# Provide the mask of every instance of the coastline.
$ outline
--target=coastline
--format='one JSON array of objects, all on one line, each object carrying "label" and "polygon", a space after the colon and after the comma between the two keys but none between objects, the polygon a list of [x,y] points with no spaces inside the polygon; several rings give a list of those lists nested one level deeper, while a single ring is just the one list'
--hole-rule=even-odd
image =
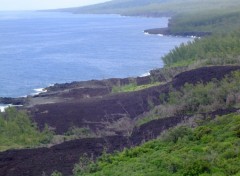
[{"label": "coastline", "polygon": [[[63,140],[58,143],[54,143],[40,146],[36,148],[29,148],[5,151],[0,153],[0,160],[2,161],[0,171],[0,176],[13,175],[11,176],[28,175],[33,175],[37,176],[46,175],[51,175],[53,171],[58,171],[64,175],[68,176],[72,175],[74,165],[85,155],[95,159],[105,153],[109,154],[121,151],[144,144],[146,142],[154,139],[158,139],[161,134],[175,127],[187,125],[194,129],[198,124],[207,123],[219,116],[226,115],[234,113],[239,114],[239,107],[228,107],[220,106],[215,110],[211,108],[207,111],[190,113],[186,110],[180,112],[165,118],[160,115],[157,119],[139,125],[131,126],[135,122],[142,117],[148,117],[150,111],[155,110],[155,108],[164,104],[173,90],[180,91],[185,84],[195,85],[199,83],[206,85],[212,81],[220,81],[234,71],[240,71],[240,65],[225,65],[221,66],[211,65],[194,68],[184,67],[166,68],[163,63],[162,68],[155,69],[136,77],[116,78],[58,83],[53,84],[46,87],[33,89],[34,93],[29,94],[25,97],[13,98],[0,98],[0,110],[9,106],[16,106],[18,109],[26,111],[39,130],[43,130],[46,124],[54,131],[56,136],[65,134],[73,127],[81,129],[87,128],[97,136],[78,139]],[[200,39],[212,35],[210,32],[192,32],[188,31],[176,33],[171,32],[171,26],[164,28],[147,29],[143,31],[145,35],[155,35],[164,38],[162,36],[178,38],[183,37],[195,39]],[[121,92],[112,92],[114,88],[133,84],[139,86],[151,84],[156,81],[160,84],[137,91]],[[200,127],[201,138],[205,143],[208,136],[207,132],[202,136],[201,130],[206,128]],[[159,146],[152,145],[150,149],[150,155],[152,148],[159,148]],[[188,145],[193,135],[186,139]],[[1,108],[1,102],[12,103],[4,105]],[[185,141],[185,138],[179,137],[179,142]],[[193,96],[187,99],[190,100]],[[176,133],[180,131],[173,131]]]},{"label": "coastline", "polygon": [[144,33],[151,35],[157,35],[174,36],[191,37],[191,38],[202,37],[209,36],[213,34],[210,32],[188,32],[188,31],[177,33],[172,33],[168,27],[166,28],[158,28],[148,29],[144,30]]},{"label": "coastline", "polygon": [[[33,92],[29,94],[24,96],[14,97],[0,97],[0,104],[7,105],[14,105],[12,106],[19,105],[24,105],[28,99],[36,96],[36,97],[44,95],[45,93],[48,94],[48,91],[52,89],[52,87],[61,87],[61,84],[64,88],[66,84],[67,85],[72,85],[84,82],[99,81],[112,80],[114,79],[119,80],[130,79],[134,79],[142,77],[146,77],[151,76],[151,72],[152,72],[155,70],[159,70],[164,69],[164,64],[162,68],[155,68],[136,77],[117,78],[112,78],[95,80],[79,81],[75,81],[63,83],[55,83],[43,88],[37,88],[33,89]],[[168,29],[169,28],[155,28],[153,29],[148,29],[143,31],[144,34],[147,35],[170,36],[176,36],[171,34]],[[192,36],[182,34],[181,37],[190,37]]]},{"label": "coastline", "polygon": [[[132,83],[130,82],[134,82],[138,85],[142,85],[151,83],[151,78],[150,78],[152,70],[148,72],[141,75],[137,77],[117,78],[113,78],[98,80],[79,81],[75,81],[68,83],[59,83],[51,84],[50,86],[43,88],[34,89],[36,93],[33,93],[24,97],[19,97],[15,98],[9,97],[0,97],[0,105],[4,106],[6,109],[9,105],[12,106],[22,106],[26,107],[33,106],[37,104],[46,104],[50,102],[60,102],[65,101],[66,97],[67,99],[67,94],[71,94],[73,92],[78,92],[79,96],[83,98],[84,98],[85,94],[89,94],[88,96],[93,97],[91,96],[103,95],[111,93],[111,89],[115,86],[122,86]],[[43,102],[46,101],[45,103]]]},{"label": "coastline", "polygon": [[[0,97],[0,104],[5,105],[9,105],[22,108],[27,108],[32,107],[37,105],[48,104],[63,102],[77,98],[83,99],[87,97],[87,98],[103,96],[111,93],[113,87],[116,87],[128,85],[134,82],[138,86],[150,84],[154,81],[161,82],[166,82],[170,77],[172,78],[181,72],[186,71],[186,67],[181,67],[177,68],[169,69],[163,67],[159,68],[153,69],[136,77],[116,78],[112,78],[96,80],[95,79],[84,81],[75,81],[67,83],[59,83],[51,84],[47,87],[34,89],[35,93],[32,93],[23,97]],[[165,72],[169,72],[167,77],[163,74],[167,73]]]}]

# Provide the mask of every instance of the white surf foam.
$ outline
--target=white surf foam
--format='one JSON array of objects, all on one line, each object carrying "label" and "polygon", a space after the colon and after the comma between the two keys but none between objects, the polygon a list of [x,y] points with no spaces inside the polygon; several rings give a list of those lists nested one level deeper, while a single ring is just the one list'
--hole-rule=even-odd
[{"label": "white surf foam", "polygon": [[41,93],[47,92],[48,91],[44,88],[38,88],[34,89],[35,92],[31,94],[33,95],[37,95]]},{"label": "white surf foam", "polygon": [[7,105],[0,104],[0,112],[5,112],[5,109],[12,106],[11,104],[7,104]]},{"label": "white surf foam", "polygon": [[150,76],[150,72],[146,73],[145,73],[140,76],[141,77],[143,77]]}]

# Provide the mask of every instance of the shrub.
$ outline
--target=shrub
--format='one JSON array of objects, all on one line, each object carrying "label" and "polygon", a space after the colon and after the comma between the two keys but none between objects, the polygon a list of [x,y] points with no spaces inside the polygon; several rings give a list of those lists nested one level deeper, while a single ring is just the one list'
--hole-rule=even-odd
[{"label": "shrub", "polygon": [[83,138],[90,137],[94,136],[94,134],[90,128],[89,127],[85,127],[81,128],[73,126],[74,127],[71,127],[65,135],[70,136],[72,136],[76,138]]},{"label": "shrub", "polygon": [[187,163],[185,170],[183,174],[183,176],[196,176],[200,175],[204,173],[210,173],[210,166],[208,162],[204,160],[200,159],[195,159],[197,160]]},{"label": "shrub", "polygon": [[53,176],[63,176],[63,174],[61,172],[55,171],[50,175]]},{"label": "shrub", "polygon": [[33,147],[38,146],[41,144],[45,144],[50,142],[53,136],[53,132],[49,130],[49,129],[46,125],[45,129],[41,132],[39,131],[35,123],[33,123],[27,113],[23,111],[19,111],[14,108],[8,108],[5,113],[1,113],[0,116],[0,150],[4,150],[14,148]]},{"label": "shrub", "polygon": [[[183,126],[176,127],[168,131],[160,138],[146,143],[140,146],[129,149],[125,149],[123,152],[119,152],[112,155],[108,154],[105,154],[97,160],[95,164],[88,162],[88,159],[84,159],[80,168],[81,172],[76,174],[76,176],[103,176],[101,175],[109,176],[114,175],[123,176],[127,175],[136,176],[156,176],[160,175],[169,176],[178,176],[182,175],[187,176],[224,176],[222,175],[237,176],[240,172],[239,164],[240,162],[240,158],[239,151],[240,141],[235,132],[237,127],[240,125],[240,114],[231,114],[226,116],[218,117],[214,120],[208,121],[208,123],[202,123],[202,125],[193,129]],[[211,140],[205,140],[205,138],[211,138]]]},{"label": "shrub", "polygon": [[196,40],[192,42],[188,42],[187,44],[182,44],[178,47],[171,51],[164,57],[162,58],[166,66],[184,66],[195,65],[195,67],[198,67],[206,65],[217,65],[236,64],[240,63],[239,59],[240,51],[240,32],[238,31],[229,34],[215,35],[208,37],[200,39],[196,39]]},{"label": "shrub", "polygon": [[192,139],[192,130],[189,128],[185,126],[178,126],[180,127],[173,128],[168,131],[163,138],[166,141],[175,143],[180,139],[186,136],[190,139],[191,137]]},{"label": "shrub", "polygon": [[80,158],[78,163],[76,164],[75,165],[73,171],[74,175],[82,175],[84,173],[88,173],[93,171],[93,166],[95,166],[93,160],[93,158],[88,156],[85,152]]},{"label": "shrub", "polygon": [[160,98],[162,104],[153,108],[150,112],[146,113],[145,117],[142,117],[137,120],[137,126],[148,122],[152,120],[161,118],[165,118],[176,115],[180,115],[184,114],[191,115],[197,113],[204,113],[211,112],[215,110],[220,109],[235,107],[240,107],[240,71],[234,71],[223,79],[219,80],[214,79],[210,82],[206,83],[205,84],[201,82],[194,85],[186,83],[183,87],[178,90],[171,89],[168,95],[164,93]]}]

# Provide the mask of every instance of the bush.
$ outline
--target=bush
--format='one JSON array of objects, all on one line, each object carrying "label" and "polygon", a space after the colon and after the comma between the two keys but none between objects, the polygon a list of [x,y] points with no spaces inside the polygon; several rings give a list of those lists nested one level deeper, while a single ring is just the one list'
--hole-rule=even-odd
[{"label": "bush", "polygon": [[178,140],[186,136],[190,139],[192,138],[192,130],[189,128],[185,126],[180,126],[169,130],[168,133],[162,138],[166,141],[176,143]]},{"label": "bush", "polygon": [[192,42],[188,42],[187,44],[182,44],[171,51],[167,55],[162,58],[164,62],[167,67],[178,66],[184,66],[195,65],[195,67],[198,67],[206,65],[215,65],[236,64],[240,63],[239,59],[240,51],[240,32],[238,31],[228,34],[216,35],[208,37],[201,39],[197,39]]},{"label": "bush", "polygon": [[[240,158],[239,151],[240,141],[235,132],[240,123],[240,114],[230,114],[230,115],[219,117],[218,118],[193,129],[183,126],[176,127],[168,131],[163,136],[156,140],[151,141],[140,146],[129,149],[126,149],[122,152],[116,153],[112,155],[106,154],[98,159],[95,164],[88,162],[88,159],[84,159],[81,165],[81,172],[74,175],[78,176],[109,176],[114,175],[123,176],[127,175],[136,176],[156,176],[160,175],[169,176],[178,176],[182,175],[187,176],[222,176],[226,175],[233,176],[237,176],[240,172],[239,164],[240,162]],[[212,140],[204,140],[209,137]],[[77,169],[80,166],[76,166]]]},{"label": "bush", "polygon": [[50,175],[53,176],[63,176],[63,174],[57,171],[55,171]]},{"label": "bush", "polygon": [[78,163],[76,164],[75,165],[73,171],[74,175],[82,175],[84,173],[89,173],[91,172],[96,170],[93,170],[93,166],[95,166],[97,165],[94,165],[93,158],[88,156],[87,154],[83,154],[80,158]]},{"label": "bush", "polygon": [[189,162],[186,166],[186,170],[184,171],[183,176],[196,176],[200,175],[204,173],[210,173],[210,166],[208,162],[204,160],[198,159],[192,162]]},{"label": "bush", "polygon": [[38,146],[41,144],[45,144],[50,142],[53,136],[53,134],[46,125],[45,129],[41,132],[39,131],[35,123],[33,123],[27,113],[23,111],[19,111],[14,108],[8,108],[5,113],[0,113],[0,150],[12,149],[13,148],[33,147]]},{"label": "bush", "polygon": [[240,72],[235,70],[231,75],[226,77],[220,81],[214,80],[206,84],[200,83],[194,85],[190,84],[186,84],[182,87],[180,91],[173,91],[169,93],[169,97],[166,104],[175,105],[180,105],[185,112],[189,113],[202,112],[206,112],[215,110],[219,108],[223,108],[232,107],[238,104],[238,96],[240,92]]},{"label": "bush", "polygon": [[186,83],[183,87],[178,90],[171,89],[168,95],[164,94],[160,97],[161,105],[155,107],[143,117],[139,118],[137,121],[137,125],[141,125],[155,119],[171,117],[177,115],[191,115],[197,113],[205,113],[212,112],[216,110],[221,109],[235,107],[240,107],[240,71],[234,71],[223,79],[219,80],[214,79],[210,82],[206,83],[198,83],[194,85]]},{"label": "bush", "polygon": [[68,130],[69,131],[64,134],[67,136],[72,136],[74,139],[74,137],[77,138],[84,138],[96,136],[94,134],[89,127],[85,127],[81,128],[73,126],[74,127],[72,127]]}]

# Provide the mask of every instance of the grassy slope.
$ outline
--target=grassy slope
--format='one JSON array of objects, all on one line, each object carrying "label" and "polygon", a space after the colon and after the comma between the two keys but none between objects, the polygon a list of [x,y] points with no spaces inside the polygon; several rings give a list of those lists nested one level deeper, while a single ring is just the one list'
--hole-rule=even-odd
[{"label": "grassy slope", "polygon": [[96,164],[92,164],[87,167],[78,167],[78,166],[83,164],[82,162],[75,167],[76,175],[95,176],[113,176],[111,175],[120,176],[124,176],[127,174],[133,176],[168,176],[172,175],[181,176],[195,176],[199,175],[204,176],[208,176],[212,175],[219,176],[231,175],[240,176],[240,150],[239,152],[240,144],[240,115],[235,115],[231,115],[223,116],[209,122],[205,122],[193,130],[189,127],[181,126],[171,130],[156,140],[147,143],[141,146],[113,155],[106,155],[99,159]]}]

